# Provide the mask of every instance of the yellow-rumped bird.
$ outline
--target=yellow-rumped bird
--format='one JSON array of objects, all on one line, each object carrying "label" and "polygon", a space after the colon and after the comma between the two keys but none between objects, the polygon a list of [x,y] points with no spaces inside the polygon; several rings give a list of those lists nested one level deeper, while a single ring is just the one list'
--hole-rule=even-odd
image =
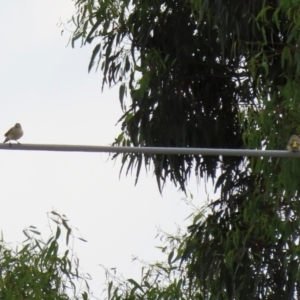
[{"label": "yellow-rumped bird", "polygon": [[288,144],[287,145],[287,150],[293,152],[299,152],[300,150],[300,139],[298,135],[292,135],[289,140]]}]

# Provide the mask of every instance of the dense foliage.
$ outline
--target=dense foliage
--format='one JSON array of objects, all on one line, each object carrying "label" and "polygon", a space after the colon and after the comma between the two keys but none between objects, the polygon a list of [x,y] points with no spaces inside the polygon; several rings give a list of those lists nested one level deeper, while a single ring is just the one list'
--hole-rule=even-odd
[{"label": "dense foliage", "polygon": [[[88,300],[89,288],[85,278],[79,272],[79,261],[73,253],[71,248],[67,247],[63,253],[60,253],[59,241],[62,233],[62,227],[66,232],[66,245],[68,245],[70,237],[72,237],[72,230],[69,226],[65,217],[60,215],[55,212],[50,213],[49,220],[57,224],[56,229],[46,242],[40,237],[40,233],[35,227],[31,226],[23,231],[26,239],[21,245],[14,250],[6,243],[2,239],[0,243],[0,299],[15,300],[25,299],[36,300],[60,300],[76,299]],[[86,290],[81,288],[77,291],[80,284],[86,282]]]},{"label": "dense foliage", "polygon": [[[122,132],[116,140],[114,145],[232,148],[249,148],[284,149],[290,135],[299,133],[300,127],[299,107],[300,83],[300,0],[288,0],[128,0],[76,0],[75,5],[77,10],[73,18],[76,28],[72,39],[73,43],[78,39],[95,45],[89,68],[99,64],[103,72],[103,84],[120,85],[120,102],[124,112],[121,118]],[[152,161],[159,186],[168,178],[184,190],[193,168],[197,176],[216,179],[215,186],[220,192],[220,199],[211,203],[209,210],[191,225],[178,254],[187,271],[190,291],[197,291],[197,299],[293,299],[299,297],[300,284],[298,239],[300,226],[299,184],[300,180],[299,158],[290,159],[188,156],[180,155],[142,155],[125,154],[122,163],[127,170],[135,169],[138,177],[142,163],[148,168]]]}]

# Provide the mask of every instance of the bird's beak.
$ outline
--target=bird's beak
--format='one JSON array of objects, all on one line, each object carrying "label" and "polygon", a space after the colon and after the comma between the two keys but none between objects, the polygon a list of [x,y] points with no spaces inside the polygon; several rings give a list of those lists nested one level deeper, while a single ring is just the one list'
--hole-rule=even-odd
[{"label": "bird's beak", "polygon": [[298,142],[294,141],[293,140],[292,147],[297,147],[297,143]]}]

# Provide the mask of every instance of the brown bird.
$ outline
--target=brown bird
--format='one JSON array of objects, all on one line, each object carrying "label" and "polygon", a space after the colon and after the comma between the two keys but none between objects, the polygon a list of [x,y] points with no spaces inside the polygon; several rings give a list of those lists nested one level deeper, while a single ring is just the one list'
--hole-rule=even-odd
[{"label": "brown bird", "polygon": [[287,145],[287,150],[293,152],[299,152],[300,150],[300,139],[298,135],[292,135],[289,140],[288,144]]},{"label": "brown bird", "polygon": [[5,144],[7,141],[14,140],[18,143],[20,144],[17,140],[23,136],[23,131],[21,125],[18,123],[16,123],[15,126],[10,129],[5,135],[6,139],[4,141]]}]

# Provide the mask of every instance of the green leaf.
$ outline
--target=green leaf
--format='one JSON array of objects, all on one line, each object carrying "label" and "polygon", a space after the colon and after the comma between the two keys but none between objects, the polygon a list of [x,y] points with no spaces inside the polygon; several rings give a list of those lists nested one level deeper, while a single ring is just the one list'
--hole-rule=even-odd
[{"label": "green leaf", "polygon": [[97,44],[93,50],[91,60],[90,58],[90,62],[88,68],[88,72],[90,72],[94,64],[96,55],[98,54],[101,48],[101,44],[99,44],[101,43]]},{"label": "green leaf", "polygon": [[61,231],[60,227],[57,227],[55,238],[56,239],[58,239],[60,237]]},{"label": "green leaf", "polygon": [[174,255],[174,251],[171,251],[168,256],[168,262],[170,266],[172,264],[172,260]]},{"label": "green leaf", "polygon": [[126,91],[126,87],[125,84],[122,84],[119,89],[119,98],[122,110],[124,110],[124,103],[123,103],[125,91]]},{"label": "green leaf", "polygon": [[132,279],[128,279],[127,281],[132,284],[135,288],[136,289],[138,289],[142,291],[143,292],[144,292],[143,288],[134,280]]},{"label": "green leaf", "polygon": [[284,46],[281,56],[281,67],[284,68],[286,66],[290,66],[292,62],[292,58],[291,56],[290,49],[287,45],[285,48]]}]

